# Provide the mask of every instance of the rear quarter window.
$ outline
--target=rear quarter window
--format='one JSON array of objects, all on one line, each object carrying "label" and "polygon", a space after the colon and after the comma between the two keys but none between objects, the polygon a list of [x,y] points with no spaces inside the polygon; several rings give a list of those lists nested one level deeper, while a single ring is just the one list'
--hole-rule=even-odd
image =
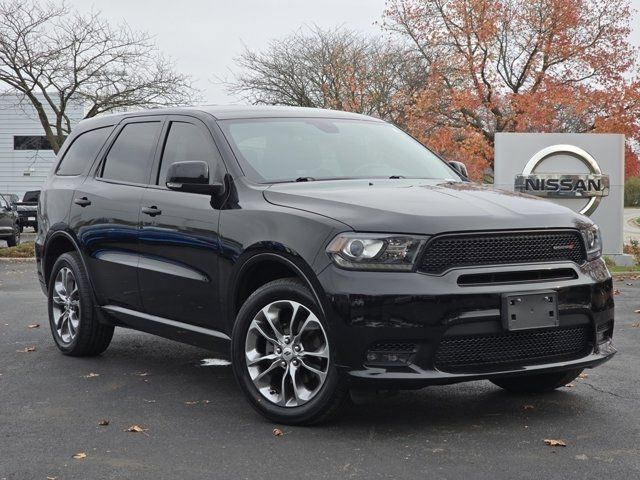
[{"label": "rear quarter window", "polygon": [[88,131],[77,136],[64,155],[56,171],[56,175],[67,176],[79,175],[84,172],[87,165],[93,162],[98,152],[104,143],[111,130],[110,126]]}]

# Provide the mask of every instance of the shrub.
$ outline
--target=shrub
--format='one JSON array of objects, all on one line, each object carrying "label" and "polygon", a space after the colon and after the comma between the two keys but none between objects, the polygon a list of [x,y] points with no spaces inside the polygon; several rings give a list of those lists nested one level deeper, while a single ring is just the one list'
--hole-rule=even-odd
[{"label": "shrub", "polygon": [[625,244],[623,247],[623,253],[629,254],[633,256],[636,265],[640,265],[640,243],[638,240],[632,239],[629,244]]},{"label": "shrub", "polygon": [[640,177],[630,177],[625,181],[624,192],[624,207],[640,207]]}]

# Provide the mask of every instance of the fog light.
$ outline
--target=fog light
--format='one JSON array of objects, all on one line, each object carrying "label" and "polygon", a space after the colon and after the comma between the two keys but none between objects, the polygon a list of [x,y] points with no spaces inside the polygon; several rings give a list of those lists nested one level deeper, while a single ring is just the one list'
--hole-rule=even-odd
[{"label": "fog light", "polygon": [[610,321],[603,324],[598,325],[596,332],[596,340],[598,344],[604,343],[612,338],[613,330],[613,322]]},{"label": "fog light", "polygon": [[417,350],[417,345],[413,343],[395,342],[391,343],[378,343],[374,345],[367,351],[365,364],[369,366],[402,366],[410,364],[413,356]]}]

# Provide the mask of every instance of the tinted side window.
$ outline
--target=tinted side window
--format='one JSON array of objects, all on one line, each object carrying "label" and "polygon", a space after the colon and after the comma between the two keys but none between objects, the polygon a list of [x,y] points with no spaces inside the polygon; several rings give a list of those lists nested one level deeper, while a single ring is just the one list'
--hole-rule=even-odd
[{"label": "tinted side window", "polygon": [[8,203],[2,195],[0,195],[0,208],[4,208],[8,207],[9,204]]},{"label": "tinted side window", "polygon": [[79,135],[73,142],[65,154],[56,172],[57,175],[79,175],[83,172],[87,164],[92,162],[109,134],[111,127],[105,127],[89,131]]},{"label": "tinted side window", "polygon": [[122,129],[106,157],[102,173],[103,178],[112,180],[135,183],[147,183],[149,171],[152,161],[158,133],[160,128],[160,122],[129,123]]},{"label": "tinted side window", "polygon": [[166,181],[166,174],[168,169],[173,163],[183,161],[204,161],[208,163],[210,168],[210,179],[216,178],[217,170],[220,166],[219,156],[217,151],[209,134],[203,130],[192,124],[183,122],[172,122],[165,142],[157,185],[165,185]]}]

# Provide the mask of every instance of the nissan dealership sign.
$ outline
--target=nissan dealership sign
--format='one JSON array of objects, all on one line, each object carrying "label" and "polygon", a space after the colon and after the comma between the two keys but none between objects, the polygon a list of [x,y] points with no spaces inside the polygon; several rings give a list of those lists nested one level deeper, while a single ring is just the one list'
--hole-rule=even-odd
[{"label": "nissan dealership sign", "polygon": [[622,253],[624,169],[624,136],[615,134],[548,134],[526,133],[498,133],[495,140],[495,184],[500,188],[517,191],[545,198],[568,207],[589,217],[601,227],[603,234],[604,254],[615,256]]}]

